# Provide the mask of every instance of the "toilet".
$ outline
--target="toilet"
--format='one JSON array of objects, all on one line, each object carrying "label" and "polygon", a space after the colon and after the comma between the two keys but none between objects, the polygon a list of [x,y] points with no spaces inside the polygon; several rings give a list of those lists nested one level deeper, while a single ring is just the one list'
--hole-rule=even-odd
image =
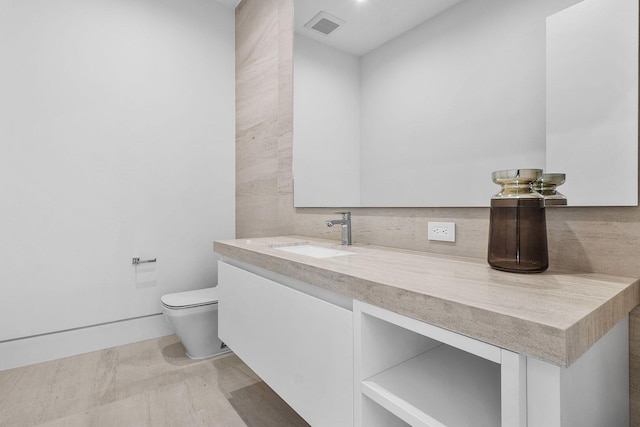
[{"label": "toilet", "polygon": [[225,353],[230,351],[218,337],[218,297],[216,287],[169,294],[161,297],[164,316],[173,330],[181,341],[186,350],[188,356],[192,359],[202,359]]}]

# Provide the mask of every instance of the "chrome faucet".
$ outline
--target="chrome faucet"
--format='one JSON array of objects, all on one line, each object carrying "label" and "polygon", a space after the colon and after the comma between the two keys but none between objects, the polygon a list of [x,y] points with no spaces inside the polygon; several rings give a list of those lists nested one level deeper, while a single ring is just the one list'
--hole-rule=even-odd
[{"label": "chrome faucet", "polygon": [[342,232],[341,245],[352,245],[351,224],[351,212],[335,212],[343,215],[341,220],[329,220],[325,222],[328,227],[332,227],[334,225],[342,225]]}]

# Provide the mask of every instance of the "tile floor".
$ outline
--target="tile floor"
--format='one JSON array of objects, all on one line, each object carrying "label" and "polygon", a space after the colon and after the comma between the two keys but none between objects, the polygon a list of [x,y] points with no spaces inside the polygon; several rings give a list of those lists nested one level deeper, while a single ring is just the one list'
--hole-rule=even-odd
[{"label": "tile floor", "polygon": [[236,356],[232,354],[200,361],[187,358],[184,348],[174,335],[0,372],[0,426],[14,427],[43,426],[97,427],[146,426],[152,427],[165,426],[294,427],[308,425]]}]

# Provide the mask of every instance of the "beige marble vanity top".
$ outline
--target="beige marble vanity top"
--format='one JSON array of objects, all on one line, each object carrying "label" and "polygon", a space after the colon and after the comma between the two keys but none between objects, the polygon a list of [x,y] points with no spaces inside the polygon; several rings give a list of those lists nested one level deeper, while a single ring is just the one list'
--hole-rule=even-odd
[{"label": "beige marble vanity top", "polygon": [[[340,246],[334,241],[294,236],[214,241],[214,250],[221,255],[251,264],[296,279],[508,349],[562,366],[570,365],[640,302],[640,280],[596,274],[561,271],[549,271],[539,274],[515,274],[492,270],[484,260],[461,258],[367,245]],[[322,259],[280,251],[275,246],[306,243],[349,251],[355,254]]]}]

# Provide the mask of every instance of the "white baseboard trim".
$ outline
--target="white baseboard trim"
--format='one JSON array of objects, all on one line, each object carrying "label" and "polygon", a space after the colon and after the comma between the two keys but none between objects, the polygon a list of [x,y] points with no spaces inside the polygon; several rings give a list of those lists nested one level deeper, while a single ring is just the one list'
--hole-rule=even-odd
[{"label": "white baseboard trim", "polygon": [[162,313],[138,318],[113,322],[65,331],[0,342],[0,371],[66,357],[145,340],[173,334]]}]

